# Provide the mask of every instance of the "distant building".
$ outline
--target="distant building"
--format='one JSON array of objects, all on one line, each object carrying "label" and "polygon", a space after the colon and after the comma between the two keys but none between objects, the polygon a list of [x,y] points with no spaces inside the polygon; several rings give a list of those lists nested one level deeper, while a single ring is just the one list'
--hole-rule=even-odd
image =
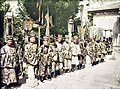
[{"label": "distant building", "polygon": [[110,37],[112,37],[113,36],[114,24],[117,20],[117,17],[120,17],[119,12],[120,14],[120,0],[81,0],[79,4],[79,10],[77,16],[76,14],[76,18],[80,18],[81,22],[81,24],[78,29],[78,33],[80,32],[84,32],[79,34],[84,34],[86,29],[86,28],[83,27],[87,26],[89,27],[89,36],[92,38],[96,36],[100,37],[102,36],[103,38],[103,36],[107,38]]},{"label": "distant building", "polygon": [[[113,50],[112,55],[114,59],[119,60],[120,50],[120,0],[107,0],[107,1],[103,3],[103,2],[98,3],[95,5],[92,3],[90,8],[88,10],[88,16],[89,20],[92,24],[90,28],[90,35],[92,36],[96,35],[96,33],[97,32],[98,32],[97,34],[99,34],[101,33],[95,29],[97,28],[101,29],[102,35],[103,36],[108,37],[112,37],[113,39]],[[92,27],[92,31],[91,29]]]},{"label": "distant building", "polygon": [[97,35],[97,32],[94,30],[98,29],[102,31],[102,36],[107,37],[112,37],[113,33],[112,33],[114,29],[114,25],[117,20],[117,17],[120,17],[120,1],[114,1],[110,2],[107,2],[107,5],[106,3],[104,4],[100,4],[102,5],[96,4],[99,5],[95,7],[91,6],[93,7],[89,7],[88,12],[88,17],[90,22],[91,20],[92,26],[91,28],[90,26],[90,30],[92,30],[90,34],[91,36],[94,35],[94,36]]}]

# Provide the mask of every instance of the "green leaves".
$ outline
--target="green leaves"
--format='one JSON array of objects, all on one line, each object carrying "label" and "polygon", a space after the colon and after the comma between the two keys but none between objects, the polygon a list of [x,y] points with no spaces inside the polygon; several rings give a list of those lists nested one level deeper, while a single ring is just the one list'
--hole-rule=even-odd
[{"label": "green leaves", "polygon": [[3,3],[7,0],[0,0],[0,10],[3,5]]},{"label": "green leaves", "polygon": [[[42,0],[42,5],[40,17],[42,18],[41,15],[43,10],[44,17],[46,15],[47,11],[47,6],[49,9],[49,13],[50,17],[52,14],[53,18],[54,27],[51,28],[50,31],[51,29],[51,34],[57,34],[57,33],[65,35],[63,34],[67,34],[67,27],[68,23],[67,23],[69,16],[73,16],[74,17],[77,12],[76,11],[78,7],[78,4],[79,0]],[[20,0],[23,5],[23,7],[27,10],[21,10],[23,16],[24,15],[25,17],[24,13],[26,13],[35,21],[39,20],[38,19],[38,8],[36,7],[37,3],[40,3],[40,0]]]},{"label": "green leaves", "polygon": [[8,10],[10,6],[10,5],[5,3],[6,0],[0,0],[0,10],[5,12],[4,13],[5,15]]},{"label": "green leaves", "polygon": [[51,34],[63,34],[63,35],[67,34],[67,27],[68,23],[67,22],[70,15],[71,17],[71,14],[74,18],[75,14],[75,11],[78,6],[78,1],[68,1],[70,2],[63,0],[59,0],[58,2],[54,2],[54,3],[51,7],[54,9],[50,10],[50,13],[53,14],[54,18],[54,23],[55,27],[51,30],[55,30],[54,33]]}]

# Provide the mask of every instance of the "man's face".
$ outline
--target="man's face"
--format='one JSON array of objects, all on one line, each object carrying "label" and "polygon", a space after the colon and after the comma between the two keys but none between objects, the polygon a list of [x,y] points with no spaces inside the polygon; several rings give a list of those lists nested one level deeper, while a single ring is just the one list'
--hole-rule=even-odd
[{"label": "man's face", "polygon": [[61,42],[61,38],[58,38],[58,42]]},{"label": "man's face", "polygon": [[31,37],[30,40],[30,42],[35,43],[36,42],[36,38],[35,37]]},{"label": "man's face", "polygon": [[7,43],[8,46],[12,46],[13,44],[13,40],[8,40]]},{"label": "man's face", "polygon": [[75,43],[78,41],[75,39],[72,41]]},{"label": "man's face", "polygon": [[44,45],[48,45],[48,44],[47,40],[44,40],[43,43]]}]

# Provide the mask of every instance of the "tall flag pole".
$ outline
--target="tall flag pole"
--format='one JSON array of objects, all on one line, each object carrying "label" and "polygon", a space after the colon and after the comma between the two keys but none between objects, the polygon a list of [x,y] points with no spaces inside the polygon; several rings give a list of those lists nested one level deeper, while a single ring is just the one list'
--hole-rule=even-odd
[{"label": "tall flag pole", "polygon": [[[38,12],[39,16],[39,23],[40,21],[40,15],[42,3],[42,0],[39,0],[40,3],[39,4],[37,0],[37,2],[39,13]],[[38,45],[40,48],[40,24],[38,27]]]},{"label": "tall flag pole", "polygon": [[44,22],[44,15],[42,10],[42,18],[41,23],[43,26]]},{"label": "tall flag pole", "polygon": [[46,36],[49,36],[50,34],[50,30],[49,21],[50,23],[49,18],[49,7],[47,7],[47,13],[45,17],[47,21],[46,32]]}]

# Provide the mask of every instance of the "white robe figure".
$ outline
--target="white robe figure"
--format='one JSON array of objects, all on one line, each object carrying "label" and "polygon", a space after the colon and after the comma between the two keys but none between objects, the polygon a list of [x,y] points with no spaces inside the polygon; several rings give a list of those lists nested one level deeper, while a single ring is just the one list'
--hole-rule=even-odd
[{"label": "white robe figure", "polygon": [[69,44],[66,42],[65,41],[62,45],[63,50],[62,48],[62,50],[64,61],[64,69],[71,69],[71,53]]},{"label": "white robe figure", "polygon": [[58,56],[59,60],[58,58],[59,62],[59,66],[57,66],[58,68],[56,69],[62,69],[63,68],[63,64],[62,61],[63,63],[62,54],[62,44],[58,42],[56,42],[58,55],[59,57]]},{"label": "white robe figure", "polygon": [[79,63],[78,58],[78,54],[81,54],[80,47],[79,45],[72,42],[71,44],[72,56],[72,64],[77,66]]}]

